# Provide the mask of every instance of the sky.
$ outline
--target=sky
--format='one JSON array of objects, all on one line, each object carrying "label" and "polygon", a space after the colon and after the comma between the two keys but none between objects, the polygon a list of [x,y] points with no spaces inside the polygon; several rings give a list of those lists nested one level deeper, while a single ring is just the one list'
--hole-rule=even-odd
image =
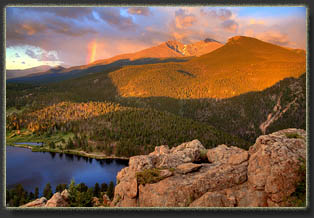
[{"label": "sky", "polygon": [[87,64],[100,59],[109,58],[119,54],[134,52],[163,43],[168,40],[177,40],[185,44],[191,43],[209,38],[225,43],[229,38],[239,35],[249,36],[285,47],[306,49],[306,7],[203,7],[158,7],[153,7],[6,7],[6,69],[24,69],[44,65],[56,66],[60,65],[68,67]]}]

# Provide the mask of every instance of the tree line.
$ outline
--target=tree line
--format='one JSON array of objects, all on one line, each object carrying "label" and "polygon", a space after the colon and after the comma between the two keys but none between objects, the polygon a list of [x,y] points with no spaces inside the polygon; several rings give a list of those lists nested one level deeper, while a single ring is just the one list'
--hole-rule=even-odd
[{"label": "tree line", "polygon": [[10,189],[6,189],[6,205],[9,207],[18,207],[39,198],[44,197],[48,200],[52,197],[54,193],[59,192],[61,193],[63,190],[67,189],[69,193],[69,207],[89,207],[93,206],[92,203],[92,198],[95,197],[99,198],[100,202],[102,202],[103,196],[105,193],[111,201],[114,196],[114,188],[115,186],[112,180],[109,185],[105,183],[99,184],[100,183],[95,183],[94,187],[89,187],[84,183],[75,184],[73,179],[69,185],[65,184],[58,184],[55,189],[55,192],[53,192],[51,184],[47,183],[43,190],[42,195],[40,195],[39,188],[37,187],[32,191],[28,192],[22,185],[23,184],[18,184],[14,187]]}]

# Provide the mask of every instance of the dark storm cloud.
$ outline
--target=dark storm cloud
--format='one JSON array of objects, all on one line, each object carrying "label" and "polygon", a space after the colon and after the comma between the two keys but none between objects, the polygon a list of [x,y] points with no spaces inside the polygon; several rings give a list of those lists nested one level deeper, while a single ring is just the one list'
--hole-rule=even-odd
[{"label": "dark storm cloud", "polygon": [[132,17],[130,16],[125,16],[121,15],[120,10],[120,8],[107,7],[103,8],[97,8],[96,10],[100,18],[101,19],[105,22],[112,26],[117,28],[121,30],[131,29],[135,29],[136,28],[136,24],[133,21]]},{"label": "dark storm cloud", "polygon": [[58,33],[71,36],[80,36],[85,34],[97,32],[94,29],[82,26],[75,23],[66,19],[61,19],[47,18],[45,21],[47,26],[50,30],[55,32]]},{"label": "dark storm cloud", "polygon": [[[62,37],[62,35],[75,36],[80,36],[86,34],[95,32],[95,30],[87,25],[83,25],[75,20],[68,18],[70,16],[66,16],[65,9],[67,8],[60,8],[59,10],[48,8],[41,10],[38,8],[29,8],[25,9],[7,8],[6,30],[6,34],[7,46],[10,46],[27,44],[36,46],[41,45],[48,39]],[[73,17],[78,16],[78,9],[71,9],[74,13]],[[86,13],[82,13],[80,14],[88,14],[84,10],[82,11]],[[56,16],[56,14],[60,14],[60,16]],[[59,12],[56,12],[61,9],[63,9]]]},{"label": "dark storm cloud", "polygon": [[33,10],[35,10],[39,12],[48,12],[53,14],[56,16],[68,18],[74,18],[74,19],[87,17],[91,19],[92,19],[92,9],[94,8],[88,7],[44,7],[41,7],[37,8],[33,8]]},{"label": "dark storm cloud", "polygon": [[128,7],[128,12],[129,14],[138,15],[149,16],[151,13],[150,9],[147,7],[130,7],[129,9]]}]

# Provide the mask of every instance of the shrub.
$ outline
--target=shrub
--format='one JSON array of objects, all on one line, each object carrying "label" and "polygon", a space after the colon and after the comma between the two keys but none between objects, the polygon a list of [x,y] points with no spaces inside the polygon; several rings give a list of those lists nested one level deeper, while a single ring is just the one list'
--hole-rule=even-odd
[{"label": "shrub", "polygon": [[304,138],[301,136],[297,133],[285,133],[286,137],[289,138]]},{"label": "shrub", "polygon": [[288,197],[288,202],[289,206],[296,207],[305,207],[306,205],[306,164],[304,159],[300,159],[301,163],[299,169],[299,173],[301,178],[299,182],[296,184],[296,188],[294,194],[293,192],[289,198]]},{"label": "shrub", "polygon": [[161,176],[160,175],[160,170],[156,169],[157,168],[154,168],[150,169],[146,169],[140,172],[137,172],[136,174],[137,182],[142,185],[147,184],[155,183],[165,178]]}]

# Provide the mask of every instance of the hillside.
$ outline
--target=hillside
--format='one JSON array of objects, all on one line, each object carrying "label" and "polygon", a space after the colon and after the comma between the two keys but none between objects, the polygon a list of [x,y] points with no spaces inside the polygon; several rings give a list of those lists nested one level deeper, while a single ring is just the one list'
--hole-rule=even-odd
[{"label": "hillside", "polygon": [[108,59],[98,60],[90,64],[92,65],[105,64],[109,64],[113,62],[118,60],[125,59],[134,60],[144,58],[156,58],[175,57],[194,56],[198,56],[209,53],[218,48],[222,46],[222,44],[216,41],[208,40],[199,41],[194,43],[188,44],[186,45],[178,41],[172,40],[163,43],[159,45],[149,48],[137,52],[126,54],[118,55],[114,57]]},{"label": "hillside", "polygon": [[71,79],[90,74],[109,70],[112,71],[116,70],[128,65],[141,65],[158,63],[177,62],[184,62],[190,59],[191,56],[199,56],[210,52],[222,46],[222,44],[214,40],[206,40],[197,42],[192,44],[184,45],[177,41],[168,41],[156,46],[151,47],[137,52],[118,55],[111,58],[99,60],[85,65],[77,66],[66,68],[59,68],[52,70],[45,70],[33,72],[29,75],[25,76],[20,76],[17,78],[8,78],[8,82],[30,83],[34,84],[39,83],[48,83]]},{"label": "hillside", "polygon": [[166,112],[160,112],[154,109],[144,108],[125,107],[120,105],[108,102],[93,102],[81,103],[61,102],[61,103],[43,108],[35,111],[25,111],[19,114],[13,113],[7,117],[7,141],[12,141],[17,140],[21,137],[33,137],[33,141],[36,137],[43,136],[53,139],[56,136],[73,134],[75,136],[65,141],[51,141],[61,149],[74,149],[83,150],[88,152],[97,151],[109,155],[114,154],[117,156],[131,156],[139,154],[146,154],[152,151],[156,145],[168,144],[171,147],[188,140],[199,138],[207,149],[215,146],[220,143],[234,144],[247,149],[248,143],[236,137],[218,130],[211,126]]},{"label": "hillside", "polygon": [[288,49],[252,38],[239,36],[231,38],[225,45],[207,54],[192,59],[183,63],[164,63],[141,66],[127,66],[120,69],[109,74],[120,95],[126,97],[141,97],[160,96],[176,98],[226,98],[252,91],[260,91],[273,85],[277,82],[287,77],[298,77],[306,71],[306,55],[302,52]]},{"label": "hillside", "polygon": [[[131,114],[142,114],[143,110],[160,117],[156,113],[166,113],[166,120],[177,119],[184,123],[184,119],[191,120],[201,126],[212,126],[218,131],[238,137],[252,144],[258,135],[267,133],[285,128],[306,128],[306,75],[301,68],[305,67],[305,53],[301,50],[288,49],[260,41],[256,39],[244,37],[231,38],[228,43],[209,54],[194,58],[185,62],[171,62],[119,67],[114,72],[111,68],[66,81],[42,85],[32,85],[12,83],[7,83],[7,114],[18,113],[23,115],[36,111],[64,102],[81,103],[93,101],[101,102],[106,101],[129,108]],[[248,74],[244,76],[242,71],[231,75],[219,71],[215,74],[205,74],[214,68],[214,63],[221,63],[216,68],[230,69],[229,74],[233,69],[227,60],[236,57],[235,63],[245,69],[245,65],[264,63],[269,69],[260,67],[255,69],[255,78]],[[143,127],[150,128],[144,124],[151,118],[143,116],[131,124],[135,126],[140,122]],[[272,85],[260,84],[269,74],[273,75],[269,80],[279,80]],[[237,88],[242,90],[238,96],[236,92],[231,96],[223,90]],[[126,117],[126,111],[118,111],[116,116]],[[213,67],[204,68],[209,63],[208,59],[212,60]],[[291,64],[301,67],[286,68]],[[156,138],[155,145],[163,142]],[[237,49],[244,47],[248,50],[243,49],[237,53]],[[245,57],[249,58],[250,62],[245,61]],[[126,131],[122,133],[130,137]],[[165,130],[170,127],[165,124]],[[157,60],[170,60],[166,58]],[[77,125],[84,126],[82,122]],[[205,68],[209,71],[201,71]],[[220,99],[216,96],[220,93]],[[276,57],[271,56],[276,53]]]},{"label": "hillside", "polygon": [[48,65],[41,65],[41,66],[30,68],[22,70],[16,70],[12,69],[10,70],[6,70],[6,79],[10,79],[14,78],[21,77],[29,75],[33,73],[37,73],[46,71],[53,67],[50,66]]}]

